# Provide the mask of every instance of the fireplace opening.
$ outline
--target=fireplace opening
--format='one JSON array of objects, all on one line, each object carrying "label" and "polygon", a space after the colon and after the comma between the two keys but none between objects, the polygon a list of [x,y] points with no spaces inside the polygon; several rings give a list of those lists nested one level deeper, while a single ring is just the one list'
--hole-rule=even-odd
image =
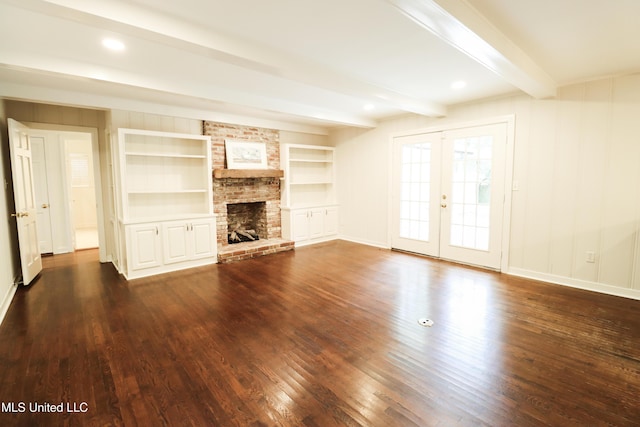
[{"label": "fireplace opening", "polygon": [[233,244],[264,239],[268,238],[267,233],[267,215],[266,202],[241,203],[227,204],[228,243]]}]

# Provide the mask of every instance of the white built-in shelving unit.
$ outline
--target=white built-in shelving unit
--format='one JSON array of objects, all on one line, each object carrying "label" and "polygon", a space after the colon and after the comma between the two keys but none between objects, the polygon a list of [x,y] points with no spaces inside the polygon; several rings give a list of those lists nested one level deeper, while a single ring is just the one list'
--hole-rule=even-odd
[{"label": "white built-in shelving unit", "polygon": [[283,144],[281,148],[281,166],[285,174],[282,195],[282,225],[283,237],[293,240],[299,245],[319,242],[336,238],[338,231],[338,209],[336,201],[335,184],[335,149],[331,147],[309,145]]},{"label": "white built-in shelving unit", "polygon": [[120,270],[128,279],[216,262],[215,220],[213,214],[211,163],[211,144],[208,136],[130,129],[118,129],[119,201],[118,209],[122,252]]}]

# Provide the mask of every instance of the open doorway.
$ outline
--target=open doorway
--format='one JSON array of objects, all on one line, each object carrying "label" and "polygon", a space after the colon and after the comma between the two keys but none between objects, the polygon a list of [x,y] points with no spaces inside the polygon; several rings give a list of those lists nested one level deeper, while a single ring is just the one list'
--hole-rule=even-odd
[{"label": "open doorway", "polygon": [[29,133],[33,159],[33,175],[37,212],[37,228],[40,253],[45,254],[56,254],[67,253],[82,249],[96,248],[100,246],[96,177],[97,153],[95,149],[94,132],[39,129],[30,128]]},{"label": "open doorway", "polygon": [[95,248],[99,247],[98,234],[98,225],[96,207],[96,196],[93,167],[91,135],[87,134],[67,135],[63,133],[66,167],[66,175],[69,194],[69,209],[75,250]]}]

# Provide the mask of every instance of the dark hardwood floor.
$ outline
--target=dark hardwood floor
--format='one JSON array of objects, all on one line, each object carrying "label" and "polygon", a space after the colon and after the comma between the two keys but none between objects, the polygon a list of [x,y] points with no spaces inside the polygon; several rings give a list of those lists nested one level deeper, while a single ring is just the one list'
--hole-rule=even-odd
[{"label": "dark hardwood floor", "polygon": [[[96,250],[45,259],[46,268],[32,286],[19,289],[0,329],[0,377],[2,410],[0,425],[47,426],[160,426],[165,425],[280,426],[636,426],[640,425],[640,302],[527,280],[341,241],[337,241],[233,264],[217,265],[127,282],[108,264],[99,265]],[[64,413],[30,412],[35,404],[63,405]],[[416,321],[423,316],[434,320],[434,327],[423,327]]]}]

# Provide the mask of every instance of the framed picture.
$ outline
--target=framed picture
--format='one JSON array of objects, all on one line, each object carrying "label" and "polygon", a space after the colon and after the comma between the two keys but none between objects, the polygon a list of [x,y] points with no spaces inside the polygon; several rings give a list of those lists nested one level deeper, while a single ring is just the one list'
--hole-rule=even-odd
[{"label": "framed picture", "polygon": [[225,146],[227,166],[228,169],[267,169],[267,164],[266,143],[250,142],[226,139],[225,142]]}]

